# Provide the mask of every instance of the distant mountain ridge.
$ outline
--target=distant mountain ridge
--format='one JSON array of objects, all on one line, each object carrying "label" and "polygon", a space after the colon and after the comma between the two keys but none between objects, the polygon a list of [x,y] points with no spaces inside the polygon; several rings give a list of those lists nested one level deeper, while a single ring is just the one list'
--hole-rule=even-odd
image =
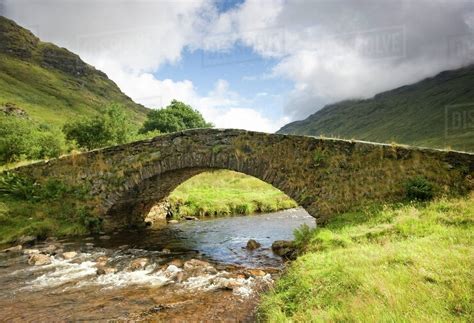
[{"label": "distant mountain ridge", "polygon": [[134,102],[120,90],[116,84],[108,78],[106,74],[83,62],[78,55],[50,43],[43,42],[26,29],[21,27],[11,20],[0,15],[0,105],[13,104],[24,110],[35,120],[49,124],[60,125],[72,118],[80,116],[94,115],[111,103],[118,103],[125,108],[131,123],[141,124],[150,110]]},{"label": "distant mountain ridge", "polygon": [[348,100],[328,105],[310,116],[304,120],[290,123],[281,128],[277,133],[337,137],[390,143],[394,142],[402,144],[440,148],[446,148],[469,151],[474,151],[474,64],[454,70],[445,71],[434,76],[413,84],[404,86],[375,95],[373,98],[361,100]]}]

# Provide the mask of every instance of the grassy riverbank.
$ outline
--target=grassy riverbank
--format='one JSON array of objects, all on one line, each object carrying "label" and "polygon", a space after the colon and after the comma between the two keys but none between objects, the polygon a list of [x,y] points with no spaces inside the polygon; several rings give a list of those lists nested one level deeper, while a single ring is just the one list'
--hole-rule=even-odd
[{"label": "grassy riverbank", "polygon": [[170,196],[169,200],[175,210],[175,216],[179,218],[183,216],[218,216],[238,214],[242,215],[263,212],[272,212],[297,207],[296,203],[280,191],[269,184],[257,179],[237,172],[222,170],[202,173],[196,176],[183,183],[174,190]]},{"label": "grassy riverbank", "polygon": [[288,271],[277,283],[274,289],[264,296],[261,305],[261,313],[269,322],[306,321],[345,321],[364,322],[385,321],[389,322],[402,321],[439,321],[450,322],[474,320],[474,282],[472,274],[474,270],[474,194],[467,198],[445,199],[425,204],[402,205],[397,207],[388,207],[343,214],[335,218],[324,228],[298,234],[297,239],[303,247],[305,254],[292,263]]}]

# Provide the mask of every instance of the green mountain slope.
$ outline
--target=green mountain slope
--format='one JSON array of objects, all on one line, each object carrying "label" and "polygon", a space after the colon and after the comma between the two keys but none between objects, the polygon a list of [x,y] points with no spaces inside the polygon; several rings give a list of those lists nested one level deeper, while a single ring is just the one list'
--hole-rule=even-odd
[{"label": "green mountain slope", "polygon": [[278,133],[310,135],[317,135],[383,142],[394,142],[411,145],[474,151],[474,64],[460,69],[442,72],[434,77],[426,79],[414,84],[405,86],[379,94],[370,99],[362,100],[350,100],[328,105],[304,120],[291,123],[281,128]]},{"label": "green mountain slope", "polygon": [[42,42],[30,32],[5,17],[0,16],[0,106],[11,103],[26,111],[31,118],[37,121],[59,126],[74,117],[92,115],[105,108],[108,104],[117,103],[125,107],[132,123],[141,124],[145,119],[148,109],[134,102],[119,90],[117,85],[107,77],[104,73],[85,63],[76,55],[63,48],[58,47],[50,43]]}]

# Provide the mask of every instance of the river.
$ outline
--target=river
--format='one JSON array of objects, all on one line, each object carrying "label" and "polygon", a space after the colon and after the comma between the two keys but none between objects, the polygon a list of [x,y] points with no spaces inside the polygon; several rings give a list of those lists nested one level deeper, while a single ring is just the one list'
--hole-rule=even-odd
[{"label": "river", "polygon": [[[273,213],[190,221],[160,226],[139,231],[123,231],[108,235],[86,237],[62,240],[51,240],[32,246],[28,250],[0,254],[0,321],[123,320],[164,320],[168,321],[225,320],[254,321],[259,292],[272,285],[285,263],[270,250],[273,240],[293,239],[293,230],[304,224],[314,227],[315,221],[302,208]],[[36,266],[28,264],[29,254],[39,252],[49,254],[50,264]],[[254,251],[245,249],[248,239],[256,239],[262,246]],[[70,254],[65,260],[65,252],[73,251],[78,254]]]}]

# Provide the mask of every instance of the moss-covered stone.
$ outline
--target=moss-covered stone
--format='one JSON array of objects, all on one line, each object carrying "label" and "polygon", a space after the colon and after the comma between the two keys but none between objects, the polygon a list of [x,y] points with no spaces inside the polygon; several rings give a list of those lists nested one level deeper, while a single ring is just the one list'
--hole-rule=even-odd
[{"label": "moss-covered stone", "polygon": [[154,204],[164,198],[178,185],[190,177],[209,169],[228,169],[251,175],[271,184],[284,192],[302,206],[322,224],[333,215],[373,201],[399,201],[405,197],[404,184],[410,178],[421,176],[436,186],[438,194],[462,193],[472,189],[472,179],[474,175],[474,154],[365,143],[361,142],[299,136],[277,135],[235,130],[198,129],[161,136],[151,139],[70,156],[17,168],[16,172],[29,176],[40,182],[53,178],[71,185],[89,185],[93,199],[87,203],[93,204],[98,217],[104,218],[107,228],[139,223]]}]

